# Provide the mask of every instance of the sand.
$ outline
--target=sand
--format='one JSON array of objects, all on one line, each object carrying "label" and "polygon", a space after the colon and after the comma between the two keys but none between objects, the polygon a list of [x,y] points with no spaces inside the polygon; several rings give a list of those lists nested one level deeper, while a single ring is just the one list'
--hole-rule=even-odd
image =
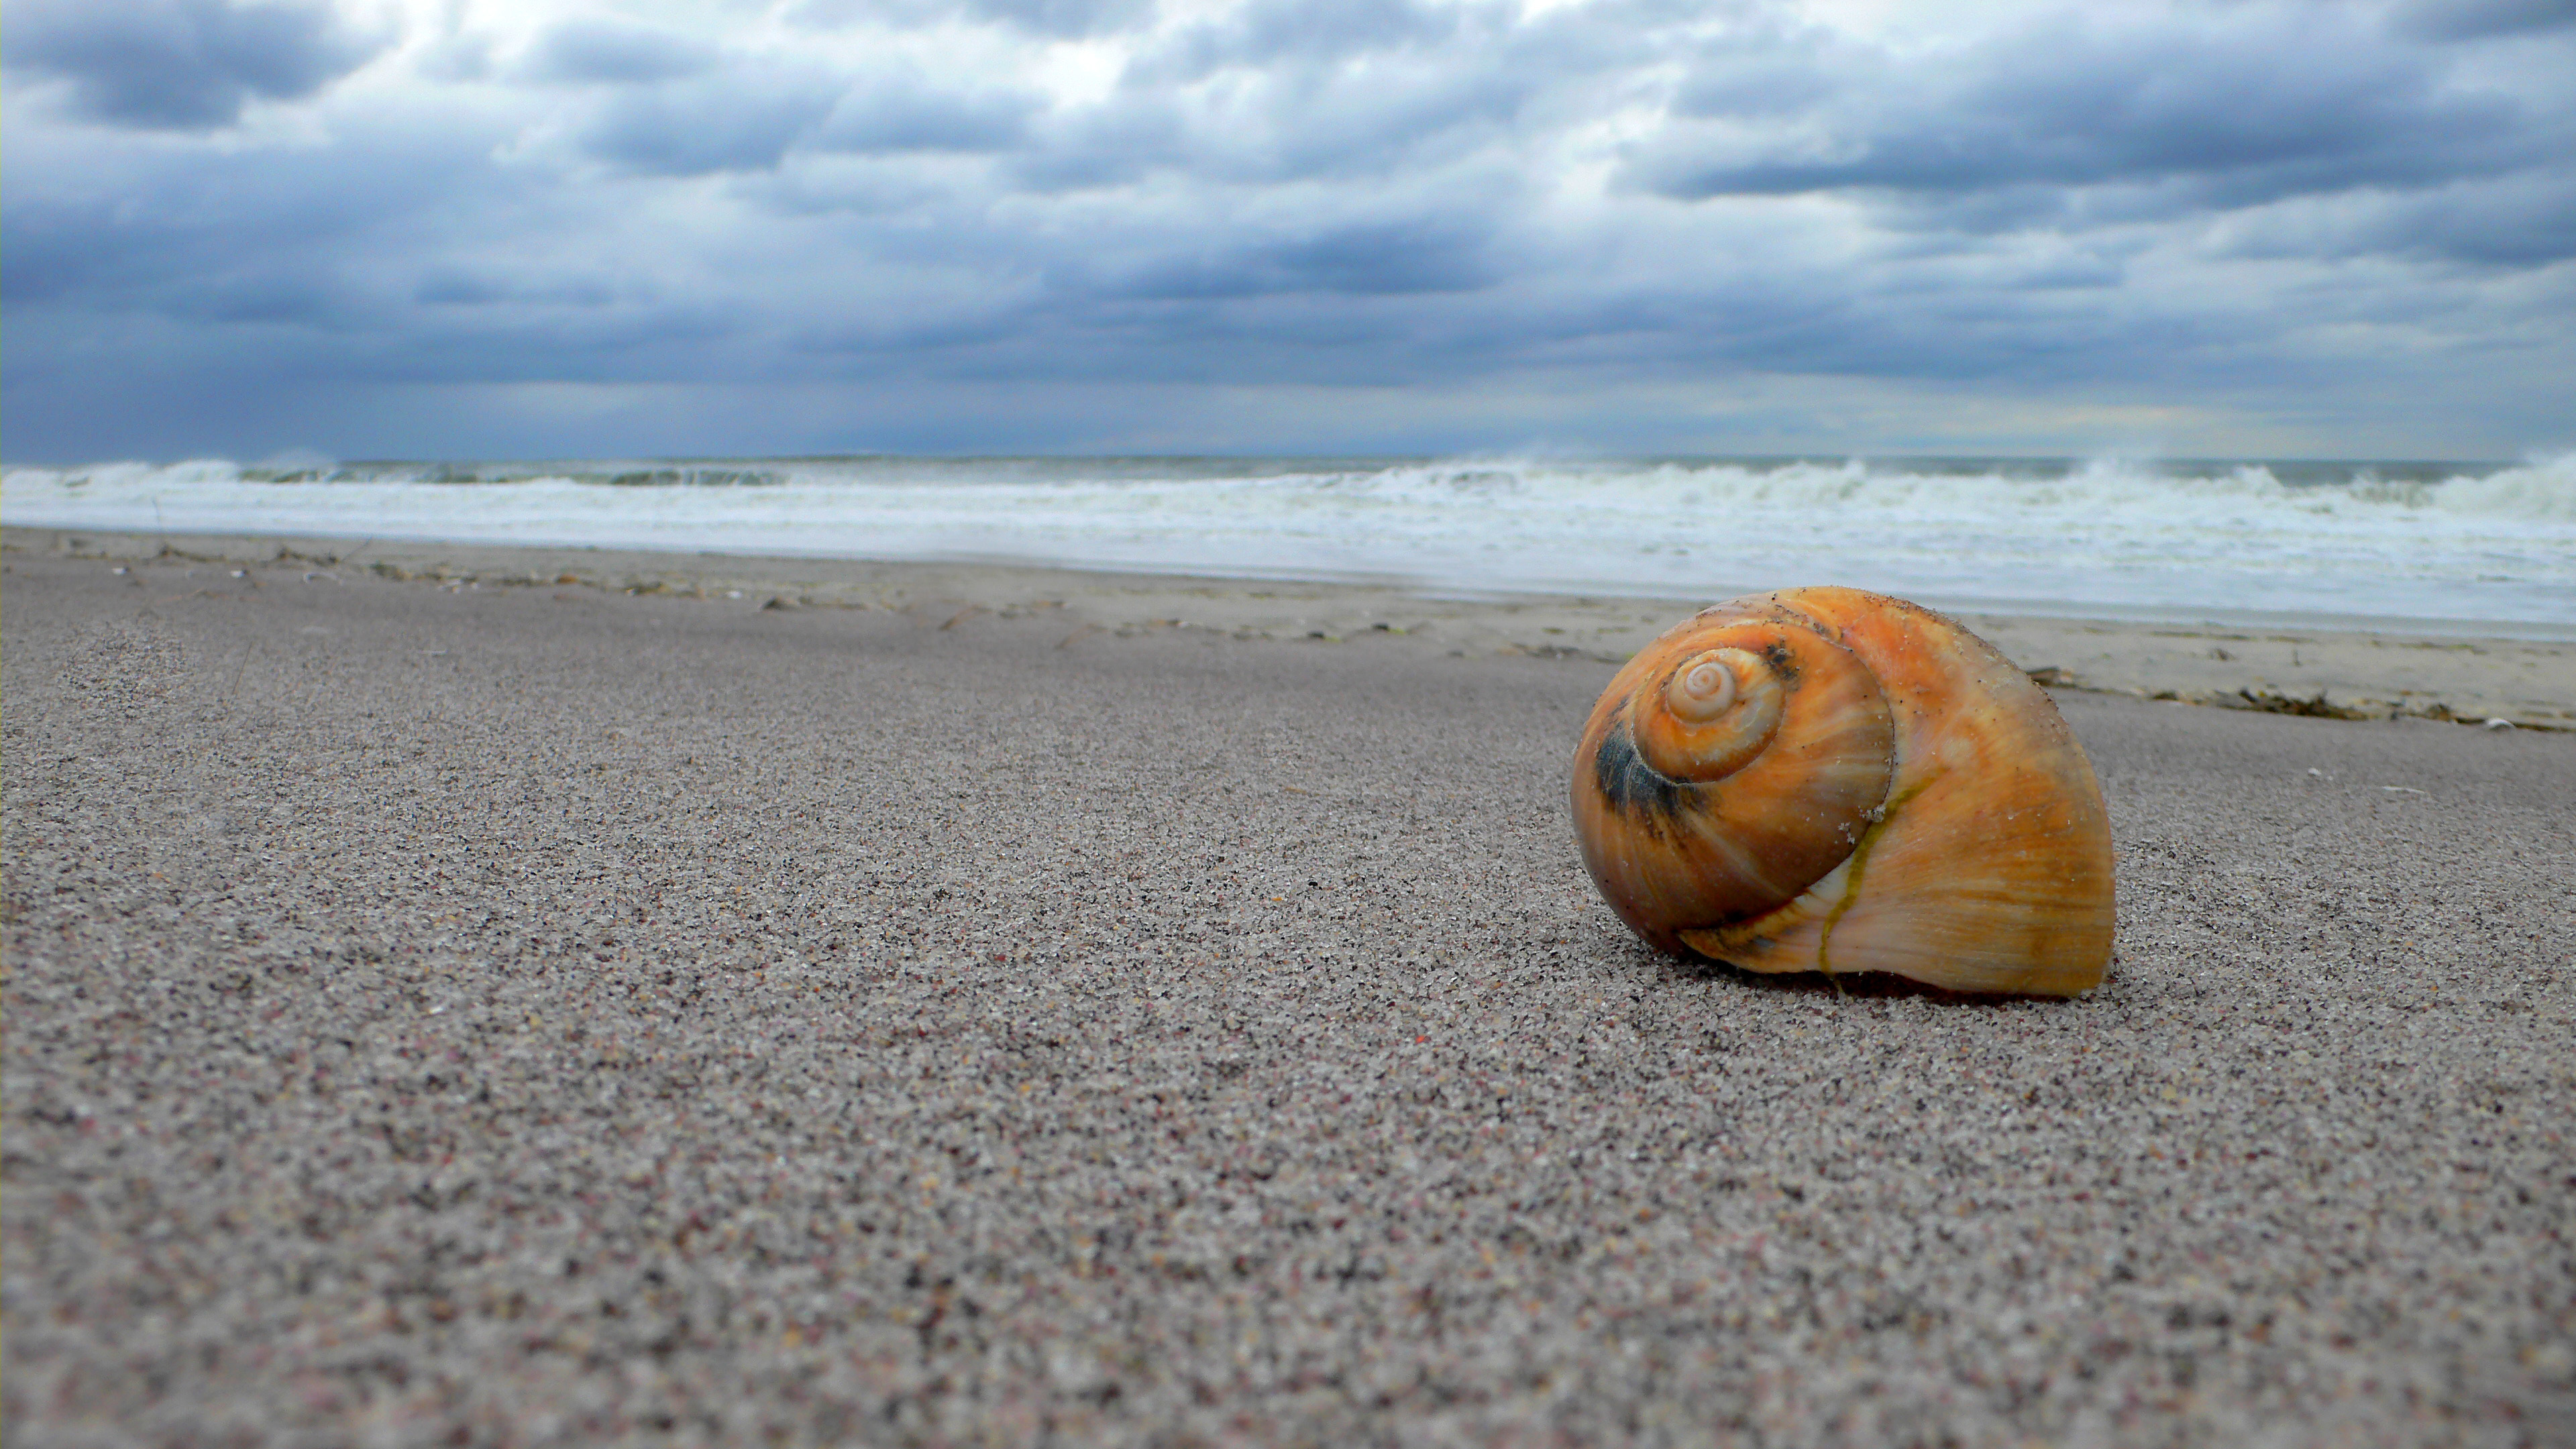
[{"label": "sand", "polygon": [[0,590],[6,1058],[0,1085],[0,1427],[13,1445],[667,1442],[2571,1444],[2576,1428],[2576,735],[2218,710],[2066,688],[2056,696],[2102,774],[2121,854],[2122,927],[2110,981],[2076,1002],[1967,1002],[1886,984],[1757,979],[1648,952],[1592,898],[1563,821],[1565,755],[1619,637],[1545,634],[1636,605],[1424,600],[1383,592],[726,559],[653,582],[490,550],[439,571],[390,558],[116,562],[11,533]]},{"label": "sand", "polygon": [[[466,588],[570,586],[621,593],[674,594],[772,607],[892,610],[961,621],[985,613],[1064,620],[1067,629],[1125,634],[1168,628],[1240,638],[1341,641],[1388,632],[1423,636],[1452,655],[1527,654],[1618,662],[1710,599],[1573,598],[1547,595],[1442,596],[1395,584],[1268,582],[1060,570],[988,563],[919,564],[249,536],[171,537],[19,529],[8,534],[20,552],[180,563],[183,582],[211,583],[248,564],[434,580]],[[2269,712],[2382,720],[2397,715],[2479,723],[2499,718],[2524,727],[2576,730],[2576,622],[2496,638],[2422,633],[2396,622],[2367,633],[2276,622],[2127,622],[1961,613],[1962,620],[2050,685]]]}]

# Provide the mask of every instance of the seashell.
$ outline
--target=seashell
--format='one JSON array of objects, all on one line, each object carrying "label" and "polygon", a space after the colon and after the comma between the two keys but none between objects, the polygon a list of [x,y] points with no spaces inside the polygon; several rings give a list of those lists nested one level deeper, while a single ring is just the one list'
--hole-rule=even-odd
[{"label": "seashell", "polygon": [[1614,678],[1589,718],[1576,754],[1570,795],[1584,862],[1609,904],[1640,937],[1669,953],[1693,952],[1755,972],[1890,973],[1957,991],[2074,995],[2100,983],[2110,956],[2114,915],[2113,859],[2104,801],[2089,762],[2044,691],[1982,639],[1940,614],[1903,601],[1846,588],[1802,588],[1740,598],[1704,609],[1639,652]]}]

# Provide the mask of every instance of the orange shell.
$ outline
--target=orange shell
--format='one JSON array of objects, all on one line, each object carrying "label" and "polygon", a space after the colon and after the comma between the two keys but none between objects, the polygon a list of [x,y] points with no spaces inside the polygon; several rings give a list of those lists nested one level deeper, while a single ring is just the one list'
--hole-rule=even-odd
[{"label": "orange shell", "polygon": [[2046,694],[1984,641],[1932,610],[1858,590],[1810,587],[1746,597],[1704,609],[1630,659],[1595,706],[1574,760],[1572,810],[1586,865],[1612,907],[1642,938],[1669,952],[1693,951],[1755,972],[1887,972],[1962,991],[2073,995],[2099,983],[2109,962],[2114,912],[2113,861],[2105,808],[2090,765]]}]

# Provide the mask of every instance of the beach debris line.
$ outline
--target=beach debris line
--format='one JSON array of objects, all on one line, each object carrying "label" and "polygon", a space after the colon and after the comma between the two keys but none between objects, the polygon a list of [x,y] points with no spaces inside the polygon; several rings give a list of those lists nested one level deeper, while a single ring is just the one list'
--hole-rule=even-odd
[{"label": "beach debris line", "polygon": [[1573,819],[1587,870],[1613,909],[1645,941],[1676,954],[1694,953],[1755,972],[1883,972],[1958,991],[2071,996],[2100,983],[2110,958],[2114,916],[2113,863],[2107,812],[2091,766],[2044,690],[1991,646],[1950,619],[1904,601],[1846,588],[1801,588],[1739,598],[1701,610],[1634,656],[1599,697],[1575,753],[1571,784]]},{"label": "beach debris line", "polygon": [[2501,716],[2461,712],[2445,701],[2403,697],[2394,700],[2362,697],[2337,700],[2322,690],[2306,696],[2286,694],[2269,688],[2245,687],[2229,690],[2124,688],[2092,682],[2062,667],[2047,664],[2026,671],[2034,683],[2052,689],[2070,689],[2109,694],[2126,694],[2159,702],[2320,719],[2362,721],[2419,720],[2475,726],[2495,733],[2518,729],[2564,732],[2569,726],[2528,719],[2519,721]]}]

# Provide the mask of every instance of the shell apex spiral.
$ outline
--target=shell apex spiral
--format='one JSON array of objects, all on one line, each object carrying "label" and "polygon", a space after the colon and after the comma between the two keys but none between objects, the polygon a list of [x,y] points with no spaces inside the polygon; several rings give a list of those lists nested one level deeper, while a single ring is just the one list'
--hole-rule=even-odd
[{"label": "shell apex spiral", "polygon": [[1907,602],[1848,588],[1801,588],[1739,598],[1704,609],[1640,651],[1616,675],[1589,718],[1575,757],[1570,802],[1585,863],[1608,903],[1640,937],[1668,952],[1694,952],[1756,972],[1885,972],[1953,990],[2071,996],[2100,983],[2109,961],[2116,900],[2107,813],[2090,764],[2046,693],[1987,643],[1946,617]]}]

